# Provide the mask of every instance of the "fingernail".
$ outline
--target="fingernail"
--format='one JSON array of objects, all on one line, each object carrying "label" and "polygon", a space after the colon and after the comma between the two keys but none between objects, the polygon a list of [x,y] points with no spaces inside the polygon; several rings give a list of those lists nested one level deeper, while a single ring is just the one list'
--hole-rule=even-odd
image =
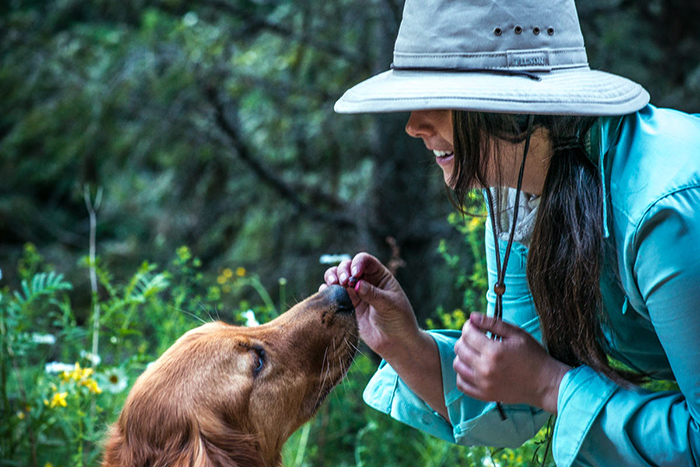
[{"label": "fingernail", "polygon": [[480,313],[475,312],[470,315],[470,319],[473,324],[479,325],[483,323],[483,321],[484,315]]},{"label": "fingernail", "polygon": [[364,281],[358,280],[354,288],[355,292],[359,294],[363,288],[363,282]]},{"label": "fingernail", "polygon": [[351,269],[351,274],[354,276],[358,276],[359,272],[359,268],[356,266]]},{"label": "fingernail", "polygon": [[347,277],[348,276],[344,273],[342,273],[339,278],[341,284],[345,283],[345,281]]}]

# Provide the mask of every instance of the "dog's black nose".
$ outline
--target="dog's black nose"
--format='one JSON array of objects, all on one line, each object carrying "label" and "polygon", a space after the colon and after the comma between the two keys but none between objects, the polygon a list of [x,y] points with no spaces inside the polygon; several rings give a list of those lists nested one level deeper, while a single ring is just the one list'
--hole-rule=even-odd
[{"label": "dog's black nose", "polygon": [[354,307],[350,298],[345,288],[339,285],[335,284],[328,287],[327,292],[330,296],[333,301],[338,304],[338,312],[342,313],[343,312],[349,313],[354,311]]}]

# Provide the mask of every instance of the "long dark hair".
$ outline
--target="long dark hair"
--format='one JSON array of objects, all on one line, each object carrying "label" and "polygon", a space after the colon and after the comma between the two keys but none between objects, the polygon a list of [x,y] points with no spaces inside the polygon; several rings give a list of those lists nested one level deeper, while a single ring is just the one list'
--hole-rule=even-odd
[{"label": "long dark hair", "polygon": [[[562,116],[535,116],[532,130],[543,129],[553,147],[528,254],[527,278],[539,318],[544,342],[552,356],[571,366],[586,365],[620,383],[638,380],[633,373],[611,367],[605,351],[606,344],[601,325],[602,300],[599,281],[603,254],[603,211],[602,182],[596,166],[588,157],[584,145],[585,136],[596,122],[596,117]],[[449,183],[453,190],[452,203],[463,212],[468,193],[474,189],[490,187],[486,174],[496,174],[498,187],[503,173],[496,157],[489,159],[488,154],[497,154],[499,143],[522,143],[527,135],[528,116],[524,115],[453,111],[453,127],[455,154],[455,166]]]}]

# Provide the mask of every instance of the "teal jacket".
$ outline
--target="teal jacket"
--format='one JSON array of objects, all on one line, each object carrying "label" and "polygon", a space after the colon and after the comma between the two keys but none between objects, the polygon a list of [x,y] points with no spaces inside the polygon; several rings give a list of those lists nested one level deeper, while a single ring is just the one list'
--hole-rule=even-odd
[{"label": "teal jacket", "polygon": [[[561,382],[552,448],[557,466],[697,466],[700,459],[700,116],[650,106],[625,117],[601,118],[591,133],[591,156],[597,159],[605,185],[606,247],[612,246],[614,254],[606,261],[601,280],[607,336],[613,356],[633,368],[649,373],[655,378],[676,380],[681,391],[656,392],[619,386],[585,365],[569,371]],[[458,391],[452,363],[458,331],[437,331],[431,333],[439,349],[445,402],[449,415],[449,422],[433,411],[405,385],[390,366],[383,362],[363,394],[367,404],[405,423],[451,442],[467,445],[516,447],[535,435],[551,415],[540,409],[525,405],[505,405],[507,419],[502,421],[493,404],[472,399]],[[526,280],[527,247],[515,243],[507,269],[504,319],[525,329],[540,340],[538,320]],[[487,229],[486,242],[490,291],[496,278],[493,235]],[[491,313],[494,301],[493,291],[486,294]]]}]

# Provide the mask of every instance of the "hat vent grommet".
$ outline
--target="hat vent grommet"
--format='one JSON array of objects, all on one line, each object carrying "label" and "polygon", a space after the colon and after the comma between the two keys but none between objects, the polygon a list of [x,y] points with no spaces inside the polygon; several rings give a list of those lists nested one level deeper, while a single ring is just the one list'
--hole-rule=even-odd
[{"label": "hat vent grommet", "polygon": [[549,27],[547,30],[547,34],[551,36],[553,36],[555,32],[554,28],[553,27]]},{"label": "hat vent grommet", "polygon": [[518,26],[517,25],[514,29],[515,34],[519,34],[518,35],[522,33],[522,27]]},{"label": "hat vent grommet", "polygon": [[494,29],[494,35],[497,36],[501,36],[503,31],[502,30],[502,29],[498,27]]},{"label": "hat vent grommet", "polygon": [[533,30],[533,34],[535,35],[539,35],[540,33],[540,28],[538,27],[534,27]]}]

